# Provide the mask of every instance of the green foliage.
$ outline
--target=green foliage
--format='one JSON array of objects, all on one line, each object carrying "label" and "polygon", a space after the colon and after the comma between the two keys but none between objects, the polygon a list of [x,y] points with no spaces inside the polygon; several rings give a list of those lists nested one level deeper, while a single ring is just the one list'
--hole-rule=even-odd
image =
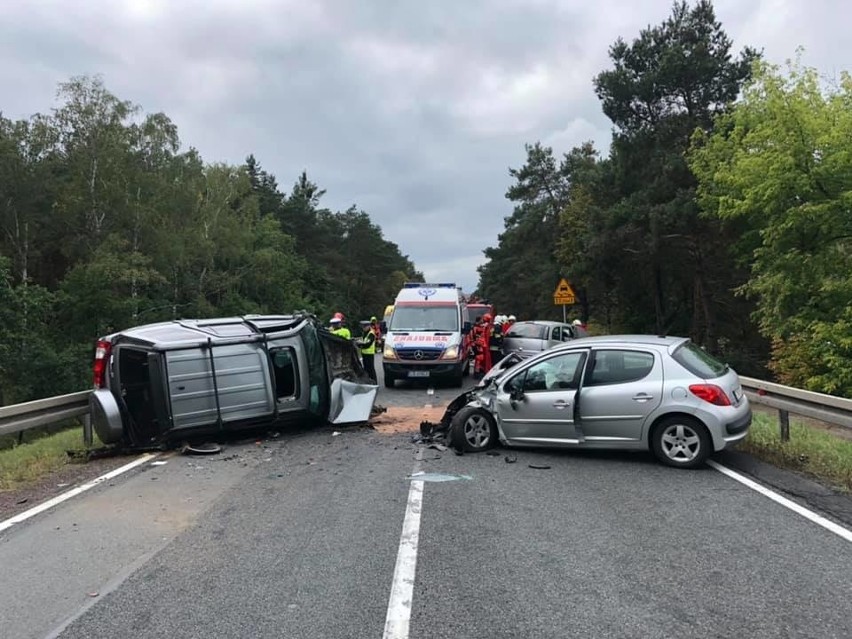
[{"label": "green foliage", "polygon": [[726,111],[747,79],[757,52],[747,48],[737,57],[708,0],[700,0],[692,6],[685,2],[675,2],[670,16],[658,26],[645,28],[631,43],[619,38],[609,50],[612,67],[598,74],[593,83],[605,114],[613,121],[614,131],[609,156],[601,160],[589,142],[557,160],[549,147],[527,146],[527,164],[511,174],[516,180],[506,196],[517,204],[496,247],[485,250],[487,261],[480,271],[480,291],[528,317],[553,317],[558,311],[549,298],[560,275],[570,279],[580,299],[574,312],[606,331],[688,335],[713,352],[727,357],[737,354],[741,372],[762,373],[769,346],[745,319],[753,309],[752,303],[734,292],[748,277],[747,264],[739,264],[731,248],[742,231],[737,225],[701,216],[695,192],[697,182],[685,158],[694,130],[711,131],[716,116]]},{"label": "green foliage", "polygon": [[794,421],[790,422],[790,441],[781,441],[777,413],[771,412],[767,414],[758,407],[747,438],[739,445],[740,449],[773,464],[806,474],[828,483],[847,493],[852,493],[852,441],[843,436],[817,426]]},{"label": "green foliage", "polygon": [[78,390],[88,385],[93,342],[99,336],[134,325],[176,318],[290,312],[303,309],[326,315],[337,309],[347,313],[354,327],[358,319],[380,314],[403,280],[419,276],[414,266],[361,210],[334,212],[319,206],[324,192],[302,172],[289,195],[279,190],[277,180],[250,155],[245,165],[205,164],[194,149],[182,152],[176,126],[163,113],[143,114],[138,106],[111,95],[99,78],[77,77],[59,86],[60,105],[50,113],[15,122],[0,116],[0,405]]},{"label": "green foliage", "polygon": [[816,390],[852,396],[852,318],[849,304],[852,299],[852,154],[847,143],[852,132],[852,80],[845,73],[834,87],[824,87],[815,70],[792,64],[786,76],[776,67],[761,63],[736,108],[720,118],[716,133],[695,135],[691,166],[700,180],[699,201],[709,217],[730,221],[746,230],[736,246],[750,261],[750,277],[739,290],[758,302],[754,315],[762,333],[773,341],[772,367],[783,381]]},{"label": "green foliage", "polygon": [[[510,175],[517,181],[507,190],[506,197],[516,203],[513,214],[505,219],[505,229],[498,239],[498,246],[484,250],[488,261],[480,269],[479,294],[493,303],[503,313],[513,313],[519,317],[545,319],[561,317],[561,310],[552,304],[552,294],[562,276],[555,254],[558,235],[560,212],[568,203],[572,181],[594,154],[591,145],[586,145],[557,161],[551,148],[536,144],[526,146],[527,162],[519,169],[510,169]],[[585,292],[580,290],[581,300]]]}]

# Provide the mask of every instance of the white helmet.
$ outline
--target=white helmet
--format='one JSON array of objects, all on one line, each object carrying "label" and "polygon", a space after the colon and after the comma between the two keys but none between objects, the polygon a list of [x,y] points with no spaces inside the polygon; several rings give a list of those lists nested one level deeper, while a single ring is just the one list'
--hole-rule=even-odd
[{"label": "white helmet", "polygon": [[512,315],[509,315],[508,320],[511,321],[516,321],[517,318],[516,317],[513,313]]}]

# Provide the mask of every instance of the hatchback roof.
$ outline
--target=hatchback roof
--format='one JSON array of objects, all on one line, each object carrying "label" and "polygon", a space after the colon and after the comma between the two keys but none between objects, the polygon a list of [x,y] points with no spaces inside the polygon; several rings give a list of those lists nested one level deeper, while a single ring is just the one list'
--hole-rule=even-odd
[{"label": "hatchback roof", "polygon": [[581,346],[594,346],[600,344],[642,345],[671,346],[678,345],[688,340],[690,338],[674,336],[664,336],[633,334],[626,334],[624,335],[608,335],[584,337],[578,338],[564,344],[561,344],[553,348],[563,348]]},{"label": "hatchback roof", "polygon": [[558,321],[546,320],[526,320],[522,321],[518,321],[513,324],[514,326],[524,324],[528,324],[544,326],[562,326],[568,324],[563,322]]}]

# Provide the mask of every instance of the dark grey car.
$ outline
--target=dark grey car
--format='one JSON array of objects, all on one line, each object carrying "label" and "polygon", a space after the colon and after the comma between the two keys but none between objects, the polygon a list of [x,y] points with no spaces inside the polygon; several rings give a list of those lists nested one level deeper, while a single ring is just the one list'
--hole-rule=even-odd
[{"label": "dark grey car", "polygon": [[586,332],[580,327],[560,322],[543,320],[518,322],[513,325],[503,339],[503,353],[507,354],[517,351],[528,351],[539,352],[575,339],[586,336]]},{"label": "dark grey car", "polygon": [[130,328],[101,338],[97,344],[94,365],[95,389],[90,398],[93,425],[102,442],[136,448],[156,445],[190,436],[246,429],[270,423],[318,422],[347,423],[368,420],[377,390],[362,368],[353,342],[328,333],[311,314],[299,313],[292,315],[257,315],[199,320],[179,320]]}]

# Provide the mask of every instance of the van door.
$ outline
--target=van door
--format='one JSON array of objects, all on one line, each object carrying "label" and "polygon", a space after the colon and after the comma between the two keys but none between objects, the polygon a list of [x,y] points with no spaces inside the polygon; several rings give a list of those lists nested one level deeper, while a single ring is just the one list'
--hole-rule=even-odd
[{"label": "van door", "polygon": [[[168,429],[169,425],[164,404],[164,397],[160,372],[160,357],[144,348],[130,345],[118,345],[115,350],[117,369],[113,382],[119,390],[120,401],[119,406],[123,413],[127,439],[132,445],[139,446],[148,445],[157,440],[163,431]],[[152,365],[155,370],[152,375]]]}]

